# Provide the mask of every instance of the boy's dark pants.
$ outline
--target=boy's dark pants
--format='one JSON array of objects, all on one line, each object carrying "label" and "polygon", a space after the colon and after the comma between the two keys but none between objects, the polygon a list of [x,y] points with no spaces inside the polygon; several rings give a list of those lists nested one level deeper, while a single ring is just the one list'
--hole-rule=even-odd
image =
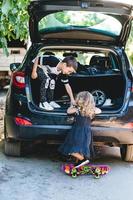
[{"label": "boy's dark pants", "polygon": [[42,103],[47,101],[48,102],[53,101],[54,95],[55,84],[55,80],[57,76],[56,75],[52,76],[52,74],[46,75],[43,70],[43,68],[42,70],[39,66],[37,69],[38,78],[40,81],[40,102]]}]

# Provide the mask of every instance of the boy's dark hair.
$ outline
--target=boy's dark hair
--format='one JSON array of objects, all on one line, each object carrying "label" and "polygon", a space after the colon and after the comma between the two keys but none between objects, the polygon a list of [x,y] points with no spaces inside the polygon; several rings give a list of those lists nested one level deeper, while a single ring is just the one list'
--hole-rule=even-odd
[{"label": "boy's dark hair", "polygon": [[69,56],[65,57],[62,61],[62,62],[66,63],[69,68],[70,66],[73,67],[76,72],[78,65],[78,64],[76,60],[73,56]]}]

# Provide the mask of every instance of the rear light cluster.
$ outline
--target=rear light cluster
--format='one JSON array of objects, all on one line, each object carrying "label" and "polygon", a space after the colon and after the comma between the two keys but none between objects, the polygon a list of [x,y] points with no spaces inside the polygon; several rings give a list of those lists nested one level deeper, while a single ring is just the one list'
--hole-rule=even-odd
[{"label": "rear light cluster", "polygon": [[32,125],[32,122],[28,120],[21,117],[15,117],[15,121],[17,125],[30,126]]},{"label": "rear light cluster", "polygon": [[25,73],[23,72],[17,72],[13,73],[13,85],[16,87],[21,89],[25,88]]}]

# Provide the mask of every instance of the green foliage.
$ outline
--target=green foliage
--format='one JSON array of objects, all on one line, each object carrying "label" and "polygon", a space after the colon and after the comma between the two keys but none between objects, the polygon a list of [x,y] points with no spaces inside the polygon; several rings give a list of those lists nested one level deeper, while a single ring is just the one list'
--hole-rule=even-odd
[{"label": "green foliage", "polygon": [[96,13],[92,13],[88,14],[88,12],[84,12],[80,11],[76,12],[72,11],[60,11],[62,12],[58,12],[50,14],[42,18],[39,23],[39,30],[41,30],[41,31],[48,28],[63,27],[81,26],[83,27],[85,26],[89,27],[95,25],[96,25],[104,21],[105,19],[104,17],[100,18],[99,17]]},{"label": "green foliage", "polygon": [[[96,24],[100,23],[104,20],[103,19],[99,19],[99,18],[96,13],[93,13],[88,15],[88,13],[87,12],[83,14],[81,10],[81,12],[78,12],[79,17],[78,15],[77,17],[74,13],[74,12],[65,11],[63,12],[59,12],[55,14],[54,14],[56,19],[64,24],[70,24],[68,23],[75,25],[73,24],[78,25],[76,24],[83,26],[92,26]],[[81,16],[82,20],[79,20]]]},{"label": "green foliage", "polygon": [[5,54],[8,55],[7,46],[7,38],[10,42],[11,39],[15,39],[26,40],[28,35],[28,23],[29,15],[28,17],[27,7],[30,1],[31,0],[1,0],[0,3],[0,48],[3,48]]},{"label": "green foliage", "polygon": [[67,13],[67,11],[65,12],[59,12],[55,14],[55,17],[56,19],[64,24],[68,24],[70,21],[70,16],[65,14]]}]

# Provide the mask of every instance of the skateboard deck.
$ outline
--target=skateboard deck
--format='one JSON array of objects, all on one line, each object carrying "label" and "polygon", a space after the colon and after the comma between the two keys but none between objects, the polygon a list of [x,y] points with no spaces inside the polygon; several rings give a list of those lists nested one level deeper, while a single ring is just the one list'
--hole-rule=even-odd
[{"label": "skateboard deck", "polygon": [[80,175],[89,174],[93,175],[95,178],[99,178],[104,175],[108,173],[110,171],[110,167],[107,165],[100,165],[90,164],[89,162],[89,164],[81,166],[82,167],[76,168],[75,169],[74,164],[63,164],[61,168],[64,173],[68,175],[69,175],[74,178]]}]

